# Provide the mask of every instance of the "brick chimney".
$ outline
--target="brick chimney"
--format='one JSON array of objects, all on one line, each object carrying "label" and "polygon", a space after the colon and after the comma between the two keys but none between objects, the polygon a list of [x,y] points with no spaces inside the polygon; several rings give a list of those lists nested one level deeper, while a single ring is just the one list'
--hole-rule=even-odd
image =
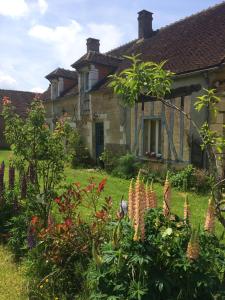
[{"label": "brick chimney", "polygon": [[100,42],[98,39],[90,38],[88,38],[87,41],[86,46],[87,44],[87,52],[92,51],[99,52]]},{"label": "brick chimney", "polygon": [[152,24],[153,18],[152,15],[154,14],[146,10],[143,10],[138,13],[138,37],[139,39],[143,38],[145,39],[151,37],[153,33]]}]

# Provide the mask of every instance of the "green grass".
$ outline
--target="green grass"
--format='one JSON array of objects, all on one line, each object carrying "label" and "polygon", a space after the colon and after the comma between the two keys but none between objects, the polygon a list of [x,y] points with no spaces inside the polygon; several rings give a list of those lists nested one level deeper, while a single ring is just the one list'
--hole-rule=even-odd
[{"label": "green grass", "polygon": [[22,267],[19,266],[14,263],[11,256],[9,251],[5,247],[1,246],[0,247],[0,300],[23,300],[28,299],[27,295],[26,294],[26,281],[24,276]]}]

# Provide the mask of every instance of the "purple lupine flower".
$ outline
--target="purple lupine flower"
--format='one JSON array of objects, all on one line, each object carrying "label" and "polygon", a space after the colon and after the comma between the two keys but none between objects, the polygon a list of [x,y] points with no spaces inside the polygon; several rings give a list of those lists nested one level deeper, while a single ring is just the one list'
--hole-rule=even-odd
[{"label": "purple lupine flower", "polygon": [[11,165],[9,167],[9,189],[12,190],[14,189],[15,181],[15,167]]},{"label": "purple lupine flower", "polygon": [[26,198],[27,194],[27,177],[25,173],[22,178],[21,185],[21,199],[22,199]]},{"label": "purple lupine flower", "polygon": [[37,243],[35,234],[33,229],[30,225],[28,228],[27,240],[28,246],[30,250],[34,248],[35,247]]}]

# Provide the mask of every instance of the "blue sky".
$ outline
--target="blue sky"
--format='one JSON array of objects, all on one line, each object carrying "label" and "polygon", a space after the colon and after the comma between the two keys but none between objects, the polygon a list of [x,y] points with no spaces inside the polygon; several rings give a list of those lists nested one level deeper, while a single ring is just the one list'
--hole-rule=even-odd
[{"label": "blue sky", "polygon": [[173,0],[168,1],[162,0],[94,0],[0,0],[0,41],[1,47],[0,54],[0,89],[15,89],[33,91],[44,91],[48,86],[48,81],[43,77],[59,66],[67,68],[82,55],[86,50],[86,38],[91,37],[99,38],[101,42],[101,51],[103,52],[111,49],[137,37],[137,12],[143,9],[149,10],[154,13],[153,27],[156,29],[195,13],[221,2],[214,0],[191,0],[187,1]]}]

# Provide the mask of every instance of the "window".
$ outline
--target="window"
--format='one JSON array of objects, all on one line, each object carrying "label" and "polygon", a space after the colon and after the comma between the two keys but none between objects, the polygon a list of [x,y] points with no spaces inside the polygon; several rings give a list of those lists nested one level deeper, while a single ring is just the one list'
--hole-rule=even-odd
[{"label": "window", "polygon": [[144,120],[144,139],[143,148],[144,154],[147,154],[151,156],[155,156],[160,154],[162,153],[162,149],[161,142],[162,144],[161,133],[161,119],[155,119],[153,120]]},{"label": "window", "polygon": [[88,91],[89,89],[89,72],[85,72],[84,75],[84,91]]},{"label": "window", "polygon": [[51,98],[52,100],[56,99],[59,95],[58,86],[58,82],[57,80],[53,80],[51,83]]}]

